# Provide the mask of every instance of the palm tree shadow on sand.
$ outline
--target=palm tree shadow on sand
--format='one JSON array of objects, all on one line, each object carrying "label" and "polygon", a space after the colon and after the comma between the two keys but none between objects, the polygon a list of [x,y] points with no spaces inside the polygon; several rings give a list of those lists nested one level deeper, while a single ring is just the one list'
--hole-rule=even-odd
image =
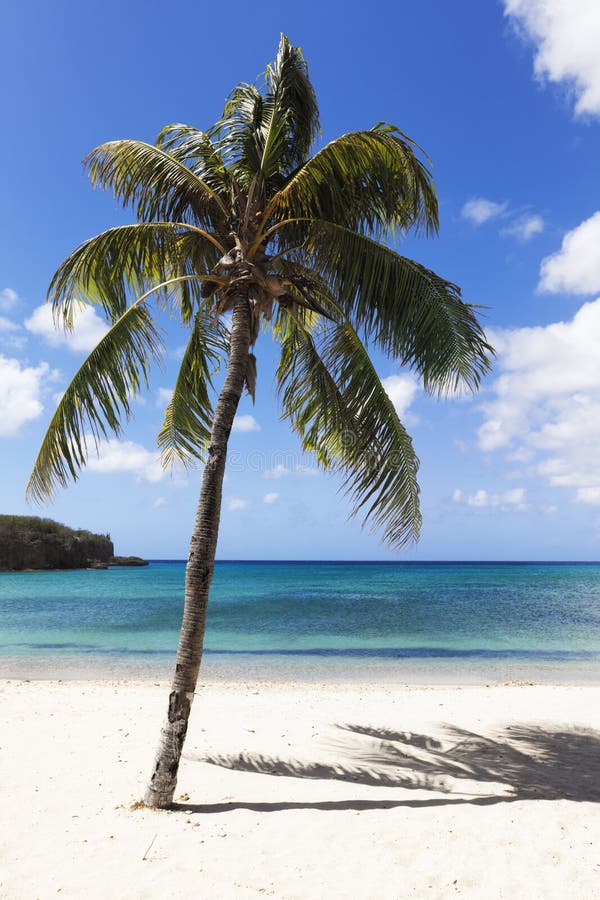
[{"label": "palm tree shadow on sand", "polygon": [[199,813],[222,812],[240,809],[268,812],[292,809],[357,810],[466,804],[481,805],[528,800],[566,800],[578,802],[600,802],[600,732],[589,729],[554,730],[541,726],[509,725],[493,738],[452,726],[444,726],[442,739],[420,734],[349,724],[337,725],[337,737],[332,746],[344,761],[337,764],[312,763],[251,753],[189,757],[203,762],[237,771],[306,779],[333,780],[371,786],[433,791],[438,795],[430,798],[304,802],[233,802],[213,804],[174,804],[173,808]]}]

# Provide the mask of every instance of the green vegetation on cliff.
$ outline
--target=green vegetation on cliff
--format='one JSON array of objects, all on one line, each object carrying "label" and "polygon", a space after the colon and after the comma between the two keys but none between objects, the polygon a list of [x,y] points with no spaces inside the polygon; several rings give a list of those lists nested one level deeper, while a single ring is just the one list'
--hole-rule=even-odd
[{"label": "green vegetation on cliff", "polygon": [[74,529],[48,518],[34,516],[0,515],[0,541],[7,535],[18,533],[34,532],[40,535],[56,535],[64,537],[75,537],[82,540],[91,539],[100,539],[110,541],[110,534],[99,535],[84,529]]},{"label": "green vegetation on cliff", "polygon": [[114,547],[109,535],[99,535],[83,529],[75,530],[53,520],[32,516],[0,515],[0,570],[16,571],[26,569],[68,569],[85,568],[98,563],[108,564],[114,556]]}]

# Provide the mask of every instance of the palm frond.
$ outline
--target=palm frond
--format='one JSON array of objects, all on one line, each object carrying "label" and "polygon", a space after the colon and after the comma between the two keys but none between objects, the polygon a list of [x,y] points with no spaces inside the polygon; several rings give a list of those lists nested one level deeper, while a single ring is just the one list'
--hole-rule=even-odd
[{"label": "palm frond", "polygon": [[418,538],[421,520],[417,479],[418,461],[411,442],[358,336],[348,321],[327,325],[321,332],[313,335],[300,319],[290,316],[281,336],[282,352],[277,378],[283,412],[299,435],[304,449],[315,453],[320,465],[341,470],[344,476],[344,485],[353,502],[354,514],[361,513],[365,521],[383,531],[384,539],[396,548]]},{"label": "palm frond", "polygon": [[488,371],[493,348],[488,344],[475,312],[475,307],[462,301],[460,288],[423,266],[364,236],[328,222],[314,223],[303,250],[321,278],[321,287],[314,288],[326,309],[332,296],[347,317],[385,352],[392,355],[421,375],[427,389],[440,393],[466,388],[476,390],[482,376]]},{"label": "palm frond", "polygon": [[156,285],[176,276],[207,272],[219,258],[222,248],[217,249],[213,238],[200,230],[180,223],[160,222],[156,223],[138,223],[112,228],[83,243],[64,260],[52,279],[48,294],[56,319],[61,319],[65,327],[72,328],[74,312],[79,307],[89,302],[100,305],[109,319],[114,322],[124,313],[132,295],[137,296]]},{"label": "palm frond", "polygon": [[259,90],[253,85],[241,83],[231,92],[221,117],[208,131],[208,135],[214,143],[228,168],[243,191],[248,192],[259,169],[262,152],[260,133],[264,126],[263,115],[263,98]]},{"label": "palm frond", "polygon": [[276,171],[286,174],[306,160],[312,146],[320,131],[318,103],[309,75],[307,65],[300,48],[292,46],[286,36],[282,34],[276,60],[266,67],[265,80],[271,97],[274,110],[274,120],[280,119],[283,138],[274,152],[269,153],[266,140],[263,154],[265,172],[272,174]]},{"label": "palm frond", "polygon": [[286,149],[287,125],[288,111],[280,109],[277,96],[269,95],[263,100],[263,125],[260,136],[260,160],[257,181],[264,184],[280,175]]},{"label": "palm frond", "polygon": [[[424,162],[418,157],[416,144],[392,126],[381,124],[370,130],[351,132],[330,143],[312,157],[294,174],[271,202],[268,212],[277,218],[298,217],[323,220],[343,225],[360,233],[380,235],[390,229],[407,230],[411,228],[428,233],[438,231],[438,203],[432,176]],[[291,241],[297,242],[297,235],[290,232]]]},{"label": "palm frond", "polygon": [[27,496],[38,503],[53,496],[58,486],[66,486],[70,478],[75,480],[88,455],[88,435],[95,444],[110,431],[117,436],[121,433],[121,421],[130,417],[132,400],[148,382],[149,364],[161,355],[163,344],[146,305],[141,298],[124,312],[88,356],[65,391],[53,416],[37,457],[27,488]]},{"label": "palm frond", "polygon": [[174,123],[164,127],[159,134],[156,142],[156,146],[187,167],[213,190],[225,203],[229,202],[231,191],[231,174],[227,169],[221,155],[207,133],[188,125],[179,123]]},{"label": "palm frond", "polygon": [[209,132],[238,180],[251,195],[268,196],[283,184],[286,176],[304,161],[319,131],[319,121],[317,101],[300,48],[292,46],[287,38],[282,34],[276,58],[266,69],[261,87],[241,82],[229,97],[221,118]]},{"label": "palm frond", "polygon": [[92,150],[84,161],[93,185],[110,190],[122,204],[133,206],[139,221],[167,220],[190,222],[211,228],[217,223],[218,230],[227,230],[228,211],[220,198],[212,188],[178,159],[159,148],[139,141],[121,140],[106,143]]},{"label": "palm frond", "polygon": [[172,398],[166,409],[163,424],[158,436],[158,444],[165,468],[180,460],[185,466],[196,460],[203,460],[210,437],[213,414],[210,393],[212,386],[212,376],[220,361],[228,352],[228,332],[220,322],[216,322],[204,312],[198,312],[195,317],[193,329],[182,359]]}]

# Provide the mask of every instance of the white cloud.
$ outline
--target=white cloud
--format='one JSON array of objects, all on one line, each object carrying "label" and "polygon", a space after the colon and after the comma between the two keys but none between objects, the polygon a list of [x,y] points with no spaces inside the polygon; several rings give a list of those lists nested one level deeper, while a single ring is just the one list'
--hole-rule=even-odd
[{"label": "white cloud", "polygon": [[543,232],[545,225],[544,221],[541,216],[534,214],[526,214],[516,218],[512,223],[502,229],[502,234],[513,237],[522,242],[527,242],[536,235]]},{"label": "white cloud", "polygon": [[459,489],[455,489],[452,499],[455,503],[476,508],[490,508],[497,509],[501,511],[509,511],[511,510],[522,511],[528,508],[525,502],[525,496],[526,492],[524,488],[514,488],[502,493],[490,493],[483,489],[479,489],[473,495],[468,495]]},{"label": "white cloud", "polygon": [[71,350],[77,352],[88,352],[92,350],[108,330],[107,324],[102,320],[93,307],[85,307],[78,312],[75,317],[75,325],[72,332],[67,332],[61,327],[56,328],[53,319],[51,304],[43,304],[34,310],[32,314],[24,323],[27,330],[38,337],[51,346],[56,347],[66,346]]},{"label": "white cloud", "polygon": [[49,373],[49,368],[46,363],[42,363],[36,367],[24,367],[18,360],[5,357],[0,354],[0,436],[7,437],[16,435],[23,424],[36,418],[42,413],[43,409],[41,398],[43,387]]},{"label": "white cloud", "polygon": [[167,504],[167,499],[163,496],[159,496],[152,504],[152,508],[155,509],[161,508]]},{"label": "white cloud", "polygon": [[413,376],[406,374],[394,375],[382,379],[382,384],[386,392],[390,398],[400,418],[404,416],[412,403],[419,389],[418,382]]},{"label": "white cloud", "polygon": [[3,316],[0,316],[0,332],[12,332],[20,330],[20,326],[16,323]]},{"label": "white cloud", "polygon": [[21,351],[27,342],[26,336],[22,334],[21,326],[8,318],[0,315],[0,340],[5,348],[13,352],[17,352]]},{"label": "white cloud", "polygon": [[265,470],[262,477],[272,480],[277,480],[290,475],[297,475],[313,477],[319,474],[317,469],[303,464],[294,464],[291,468],[280,463],[269,469]]},{"label": "white cloud", "polygon": [[263,473],[263,477],[273,480],[277,480],[290,474],[293,470],[289,469],[282,464],[277,464],[277,465],[267,470]]},{"label": "white cloud", "polygon": [[158,408],[164,409],[168,405],[172,398],[173,394],[173,388],[159,388],[157,391],[156,404]]},{"label": "white cloud", "polygon": [[600,493],[600,298],[583,305],[571,320],[548,325],[493,333],[491,340],[498,353],[496,368],[500,373],[492,386],[493,398],[482,407],[486,419],[479,431],[479,446],[485,451],[504,450],[510,460],[525,463],[527,475],[542,477],[551,486],[575,489],[574,499],[591,504]]},{"label": "white cloud", "polygon": [[575,97],[575,112],[579,115],[600,115],[600,55],[597,50],[600,45],[600,5],[597,0],[504,0],[505,13],[517,27],[535,46],[534,71],[539,79],[566,84]]},{"label": "white cloud", "polygon": [[520,212],[516,210],[511,210],[508,203],[500,203],[484,198],[472,198],[464,204],[460,216],[477,226],[496,219],[510,220],[506,226],[501,229],[501,235],[513,237],[522,242],[527,242],[537,234],[543,232],[545,225],[543,218],[537,214]]},{"label": "white cloud", "polygon": [[233,422],[232,430],[235,432],[253,432],[260,431],[260,425],[252,415],[236,415]]},{"label": "white cloud", "polygon": [[536,453],[531,448],[524,447],[520,447],[509,454],[505,457],[511,462],[530,463],[533,459]]},{"label": "white cloud", "polygon": [[6,317],[0,315],[0,341],[6,350],[17,353],[23,350],[27,342],[27,338],[22,332],[21,326]]},{"label": "white cloud", "polygon": [[595,487],[579,488],[577,491],[575,498],[576,502],[584,503],[594,505],[600,505],[600,486],[593,486]]},{"label": "white cloud", "polygon": [[576,294],[590,294],[600,291],[600,210],[565,235],[560,251],[544,259],[540,268],[539,290],[551,293],[564,292]]},{"label": "white cloud", "polygon": [[467,201],[464,205],[461,212],[461,217],[469,221],[477,226],[481,225],[490,220],[498,217],[506,211],[507,207],[507,203],[500,203],[481,197],[475,197]]},{"label": "white cloud", "polygon": [[19,298],[17,292],[10,288],[5,288],[0,291],[0,311],[7,312],[14,308],[18,302]]},{"label": "white cloud", "polygon": [[272,505],[280,498],[280,494],[276,492],[267,492],[263,498],[263,502],[267,505]]},{"label": "white cloud", "polygon": [[115,438],[99,442],[97,453],[95,452],[92,438],[87,438],[88,445],[91,449],[87,465],[89,470],[103,474],[132,473],[139,480],[156,483],[162,480],[168,473],[163,469],[158,453],[147,449],[141,445],[131,441],[123,441]]},{"label": "white cloud", "polygon": [[243,498],[237,497],[229,497],[226,501],[226,507],[228,511],[238,511],[243,510],[249,507],[249,501]]}]

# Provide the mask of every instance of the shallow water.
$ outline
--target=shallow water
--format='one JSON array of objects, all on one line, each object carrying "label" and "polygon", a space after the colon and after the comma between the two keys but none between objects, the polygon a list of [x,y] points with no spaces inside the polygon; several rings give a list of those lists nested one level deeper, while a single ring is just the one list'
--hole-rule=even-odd
[{"label": "shallow water", "polygon": [[[269,563],[223,562],[216,565],[209,609],[203,673],[205,677],[329,680],[347,679],[451,682],[497,680],[600,680],[600,564],[427,564]],[[0,573],[0,674],[5,676],[56,677],[107,674],[146,677],[166,677],[173,661],[182,611],[184,563],[154,562],[146,568],[93,571]]]}]

